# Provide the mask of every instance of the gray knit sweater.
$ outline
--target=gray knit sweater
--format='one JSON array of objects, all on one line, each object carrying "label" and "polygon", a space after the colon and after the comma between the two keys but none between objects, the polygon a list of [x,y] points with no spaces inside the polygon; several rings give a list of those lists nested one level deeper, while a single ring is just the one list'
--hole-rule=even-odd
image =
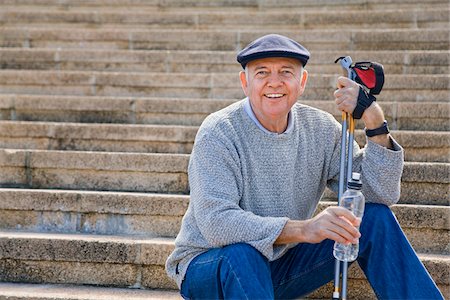
[{"label": "gray knit sweater", "polygon": [[[262,132],[244,110],[244,101],[240,101],[207,117],[201,126],[197,134],[189,165],[190,203],[182,222],[181,229],[175,241],[175,249],[166,262],[166,269],[169,276],[175,280],[180,287],[190,261],[196,256],[210,249],[244,241],[261,252],[270,261],[278,259],[293,245],[273,245],[288,219],[303,220],[312,216],[326,186],[337,192],[339,169],[341,125],[328,113],[300,104],[295,104],[291,111],[295,129],[283,134]],[[363,187],[362,191],[368,201],[391,205],[398,201],[400,193],[400,181],[403,165],[403,149],[393,140],[394,152],[368,140],[367,146],[361,150],[355,142],[353,169],[362,173]]]}]

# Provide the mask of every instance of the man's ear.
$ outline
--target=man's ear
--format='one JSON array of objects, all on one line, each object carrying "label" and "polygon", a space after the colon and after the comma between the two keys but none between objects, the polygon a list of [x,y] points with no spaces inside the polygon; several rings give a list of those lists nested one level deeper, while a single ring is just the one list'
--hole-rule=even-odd
[{"label": "man's ear", "polygon": [[306,69],[302,69],[302,76],[300,84],[299,92],[299,96],[303,94],[305,89],[308,77],[308,73]]},{"label": "man's ear", "polygon": [[245,72],[243,71],[242,70],[239,74],[240,79],[241,83],[241,86],[243,90],[245,95],[248,96],[247,90],[248,86],[248,84]]}]

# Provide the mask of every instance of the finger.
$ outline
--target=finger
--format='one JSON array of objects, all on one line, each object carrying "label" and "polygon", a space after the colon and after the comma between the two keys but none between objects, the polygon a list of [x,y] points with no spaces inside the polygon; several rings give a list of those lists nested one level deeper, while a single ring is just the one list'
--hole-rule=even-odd
[{"label": "finger", "polygon": [[343,86],[344,87],[341,87],[337,88],[334,92],[334,96],[337,97],[341,97],[347,93],[348,93],[349,88],[348,90],[348,88]]},{"label": "finger", "polygon": [[[350,217],[354,215],[351,212],[344,208],[340,207],[329,207],[317,217],[322,220],[320,226],[323,230],[327,230],[332,232],[338,235],[348,243],[357,243],[358,239],[360,236],[358,229],[354,227],[351,222],[344,217],[339,215],[346,215]],[[333,235],[334,239],[336,237]],[[326,238],[331,238],[330,236]]]},{"label": "finger", "polygon": [[339,76],[337,80],[337,86],[338,88],[342,88],[350,85],[352,81],[348,78],[343,76]]},{"label": "finger", "polygon": [[340,243],[349,244],[356,244],[358,241],[359,237],[355,237],[352,235],[347,231],[341,227],[339,226],[330,224],[330,226],[325,230],[326,237]]},{"label": "finger", "polygon": [[330,211],[337,216],[346,218],[348,220],[353,224],[353,223],[356,219],[356,216],[349,210],[343,207],[340,207],[337,206],[333,207],[328,207],[332,210]]},{"label": "finger", "polygon": [[361,223],[361,218],[357,217],[349,210],[345,208],[336,206],[334,207],[330,207],[328,208],[332,208],[331,213],[334,214],[339,217],[343,218],[348,221],[354,226],[359,226]]},{"label": "finger", "polygon": [[339,101],[339,103],[336,101],[337,106],[338,110],[343,111],[341,112],[353,113],[355,106],[350,103],[349,103],[346,101]]},{"label": "finger", "polygon": [[329,229],[326,233],[326,238],[327,238],[336,242],[344,244],[350,244],[351,242],[346,239],[342,236],[337,233],[330,230]]},{"label": "finger", "polygon": [[342,96],[343,93],[341,88],[337,89],[336,89],[333,94],[335,98],[340,98],[338,97]]},{"label": "finger", "polygon": [[338,217],[337,219],[333,220],[333,224],[337,226],[336,231],[348,240],[351,241],[357,240],[361,235],[357,228],[349,221],[343,217]]}]

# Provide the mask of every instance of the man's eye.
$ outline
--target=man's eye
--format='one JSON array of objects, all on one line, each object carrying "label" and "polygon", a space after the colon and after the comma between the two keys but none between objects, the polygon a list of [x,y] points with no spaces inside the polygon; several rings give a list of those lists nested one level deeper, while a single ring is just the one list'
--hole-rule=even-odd
[{"label": "man's eye", "polygon": [[288,70],[284,70],[283,72],[282,70],[282,74],[289,75],[294,74],[292,72]]},{"label": "man's eye", "polygon": [[255,74],[259,76],[263,76],[267,75],[267,71],[259,71]]}]

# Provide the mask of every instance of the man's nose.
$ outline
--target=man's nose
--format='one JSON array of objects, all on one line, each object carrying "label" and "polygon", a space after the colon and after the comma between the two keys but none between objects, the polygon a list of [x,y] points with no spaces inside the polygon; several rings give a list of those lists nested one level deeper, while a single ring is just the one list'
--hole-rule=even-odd
[{"label": "man's nose", "polygon": [[283,84],[283,81],[280,75],[281,74],[275,73],[271,73],[269,77],[268,76],[268,81],[267,85],[270,87],[277,87]]}]

